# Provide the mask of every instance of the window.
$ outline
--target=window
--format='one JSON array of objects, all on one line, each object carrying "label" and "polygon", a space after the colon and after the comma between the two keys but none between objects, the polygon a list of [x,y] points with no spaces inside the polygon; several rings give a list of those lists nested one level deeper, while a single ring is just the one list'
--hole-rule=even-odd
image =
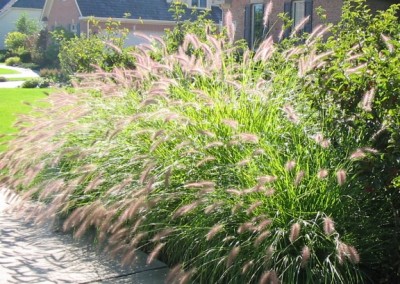
[{"label": "window", "polygon": [[301,23],[304,19],[306,17],[305,12],[305,2],[303,1],[293,1],[292,6],[292,13],[291,17],[293,20],[293,27],[295,27]]},{"label": "window", "polygon": [[313,9],[312,4],[313,4],[312,0],[297,0],[284,3],[284,11],[293,21],[292,27],[285,31],[285,37],[289,36],[293,28],[297,26],[307,17],[310,19],[304,24],[303,28],[298,31],[303,32],[311,33],[312,29],[312,15]]},{"label": "window", "polygon": [[69,30],[74,33],[78,32],[77,31],[77,28],[75,24],[70,24],[69,26]]},{"label": "window", "polygon": [[79,24],[74,23],[74,20],[73,23],[68,25],[68,30],[73,33],[76,34],[78,34],[79,36],[80,32],[80,24],[78,23]]},{"label": "window", "polygon": [[245,38],[248,44],[251,49],[255,49],[261,43],[265,36],[268,27],[264,25],[264,21],[263,23],[265,4],[251,4],[246,6],[245,15]]},{"label": "window", "polygon": [[203,8],[207,8],[207,0],[191,0],[191,5],[192,7]]}]

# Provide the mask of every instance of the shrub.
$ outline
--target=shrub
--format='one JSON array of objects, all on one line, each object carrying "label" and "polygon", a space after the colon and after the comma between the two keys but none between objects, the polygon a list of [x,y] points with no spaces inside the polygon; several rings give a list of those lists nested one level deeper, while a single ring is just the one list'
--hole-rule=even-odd
[{"label": "shrub", "polygon": [[37,70],[39,69],[39,66],[37,64],[33,63],[21,63],[20,62],[19,67],[28,69]]},{"label": "shrub", "polygon": [[4,77],[0,77],[0,82],[5,82],[8,80]]},{"label": "shrub", "polygon": [[55,83],[59,83],[63,84],[69,82],[69,76],[64,73],[61,69],[46,69],[46,68],[40,70],[40,75],[41,77],[46,78],[51,82]]},{"label": "shrub", "polygon": [[12,52],[16,52],[19,48],[23,48],[26,40],[27,40],[28,36],[25,34],[18,32],[11,32],[7,34],[5,40],[5,44],[6,48],[12,51]]},{"label": "shrub", "polygon": [[61,28],[56,28],[54,31],[50,32],[46,29],[41,30],[32,48],[30,49],[32,53],[32,61],[42,67],[46,67],[59,68],[59,62],[58,55],[59,51],[58,34],[62,34],[66,39],[71,37],[70,33],[65,30]]},{"label": "shrub", "polygon": [[48,79],[36,78],[32,79],[31,79],[24,81],[24,83],[20,86],[23,88],[45,88],[49,87],[50,83]]},{"label": "shrub", "polygon": [[22,63],[27,63],[31,62],[32,58],[31,57],[31,52],[27,51],[28,50],[24,50],[20,52],[18,52],[18,56],[20,59]]},{"label": "shrub", "polygon": [[[69,75],[76,73],[85,73],[94,71],[98,67],[107,71],[111,70],[115,67],[125,67],[132,68],[134,65],[133,58],[129,54],[132,48],[124,48],[123,46],[127,35],[127,31],[119,28],[117,23],[111,21],[106,24],[106,28],[102,31],[99,26],[100,31],[95,34],[90,34],[89,36],[83,35],[69,39],[61,36],[60,43],[59,59],[61,68],[63,72]],[[95,22],[93,26],[97,26]]]},{"label": "shrub", "polygon": [[61,45],[59,55],[61,67],[66,74],[73,74],[77,72],[92,72],[95,65],[100,65],[104,60],[104,54],[103,52],[105,47],[103,41],[95,36],[88,38],[74,38],[66,42]]},{"label": "shrub", "polygon": [[21,61],[19,57],[10,57],[6,59],[5,64],[9,66],[12,66],[19,65]]},{"label": "shrub", "polygon": [[48,79],[53,82],[58,82],[63,81],[65,80],[65,76],[60,69],[54,69],[42,68],[44,69],[40,69],[40,77],[42,77]]},{"label": "shrub", "polygon": [[[398,178],[400,170],[399,108],[400,76],[398,65],[400,61],[399,44],[400,40],[399,11],[400,5],[393,5],[389,10],[378,13],[374,18],[369,12],[365,1],[347,1],[344,7],[342,20],[333,30],[333,36],[315,48],[326,52],[326,63],[318,68],[311,67],[303,75],[304,94],[308,103],[306,107],[315,117],[316,121],[324,120],[327,129],[336,129],[331,143],[353,145],[354,168],[357,173],[356,185],[360,192],[352,197],[365,217],[358,222],[348,222],[348,226],[354,226],[350,229],[362,239],[365,232],[370,232],[381,246],[373,247],[369,242],[359,242],[364,251],[364,261],[372,263],[377,277],[376,282],[386,278],[388,282],[395,282],[400,278],[398,262],[400,258],[399,244],[400,234],[399,220],[400,216],[400,189],[394,181]],[[312,61],[313,56],[305,56],[304,62]],[[368,148],[357,148],[361,144]]]}]

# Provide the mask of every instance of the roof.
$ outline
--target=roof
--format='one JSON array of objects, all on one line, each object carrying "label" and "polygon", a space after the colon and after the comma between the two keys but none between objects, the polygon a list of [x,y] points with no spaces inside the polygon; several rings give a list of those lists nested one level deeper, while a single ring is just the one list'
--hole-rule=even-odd
[{"label": "roof", "polygon": [[1,10],[12,0],[0,0],[0,10]]},{"label": "roof", "polygon": [[[130,19],[155,20],[166,21],[174,21],[172,13],[168,11],[171,4],[164,0],[95,0],[95,6],[93,0],[77,0],[77,2],[83,17],[94,16],[94,17],[111,18],[123,18],[127,13],[131,14],[126,18]],[[215,22],[219,23],[222,19],[222,12],[220,8],[216,7],[212,7],[210,14],[210,18]],[[185,9],[187,10],[183,20],[188,19],[192,19],[194,15],[191,15],[191,9]]]},{"label": "roof", "polygon": [[12,5],[12,7],[21,8],[26,8],[39,9],[43,9],[45,2],[45,0],[17,0],[17,2]]}]

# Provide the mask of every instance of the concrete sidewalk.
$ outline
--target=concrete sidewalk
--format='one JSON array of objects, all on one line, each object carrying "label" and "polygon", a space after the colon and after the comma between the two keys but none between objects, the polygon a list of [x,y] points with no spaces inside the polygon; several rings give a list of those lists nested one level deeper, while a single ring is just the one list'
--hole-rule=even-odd
[{"label": "concrete sidewalk", "polygon": [[0,75],[0,77],[9,78],[32,78],[39,77],[39,75],[34,71],[30,69],[22,68],[18,67],[8,66],[4,64],[0,64],[0,68],[8,69],[19,72],[19,74],[6,74]]},{"label": "concrete sidewalk", "polygon": [[13,213],[7,212],[13,201],[6,197],[11,194],[8,190],[0,188],[0,283],[76,283],[114,283],[159,284],[164,283],[168,269],[164,263],[156,261],[149,265],[146,264],[147,255],[139,252],[135,264],[129,268],[123,268],[116,262],[97,252],[90,243],[82,241],[78,242],[69,234],[64,234],[49,226],[38,227],[20,220]]},{"label": "concrete sidewalk", "polygon": [[9,81],[7,82],[0,82],[0,88],[17,88],[21,86],[25,82],[23,81]]},{"label": "concrete sidewalk", "polygon": [[[28,69],[17,67],[7,66],[4,64],[0,64],[0,68],[13,70],[19,72],[19,74],[6,74],[0,75],[0,77],[8,78],[38,78],[39,76],[35,71]],[[8,81],[6,82],[0,82],[0,88],[15,88],[20,87],[23,83],[25,81]]]}]

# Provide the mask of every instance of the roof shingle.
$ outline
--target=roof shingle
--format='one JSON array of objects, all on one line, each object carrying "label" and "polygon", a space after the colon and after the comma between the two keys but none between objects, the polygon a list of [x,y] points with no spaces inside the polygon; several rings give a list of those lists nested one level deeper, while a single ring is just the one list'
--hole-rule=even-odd
[{"label": "roof shingle", "polygon": [[[174,21],[172,14],[168,11],[171,5],[165,0],[96,0],[94,3],[93,0],[77,0],[78,5],[83,16],[90,16],[108,18],[123,18],[128,13],[130,14],[129,19],[155,20],[166,21]],[[217,7],[212,7],[210,14],[210,18],[217,23],[222,20],[222,11]],[[192,19],[191,10],[187,9],[186,13],[183,19]]]},{"label": "roof shingle", "polygon": [[0,10],[1,10],[12,0],[0,0]]},{"label": "roof shingle", "polygon": [[12,7],[21,8],[28,8],[39,9],[43,9],[45,2],[45,0],[18,0],[17,2],[12,5]]}]

